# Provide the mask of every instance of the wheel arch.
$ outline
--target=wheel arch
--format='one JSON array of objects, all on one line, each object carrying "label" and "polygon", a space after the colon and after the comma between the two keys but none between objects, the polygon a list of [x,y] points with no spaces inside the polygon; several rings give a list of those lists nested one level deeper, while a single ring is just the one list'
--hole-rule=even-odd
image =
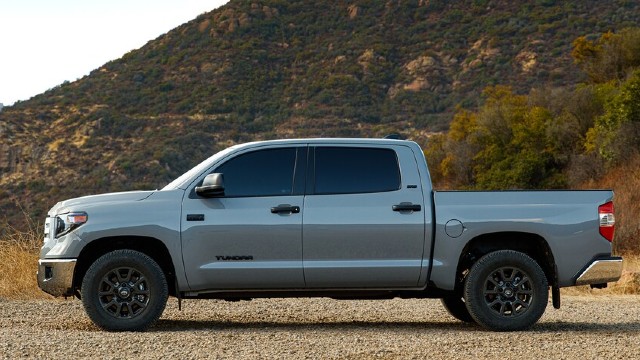
[{"label": "wheel arch", "polygon": [[522,252],[529,256],[538,263],[543,270],[550,286],[557,286],[557,270],[555,260],[551,249],[547,241],[541,236],[537,234],[525,232],[497,232],[480,235],[470,240],[463,249],[460,256],[456,272],[456,287],[458,287],[465,274],[478,259],[491,252],[499,250],[512,250]]},{"label": "wheel arch", "polygon": [[73,282],[73,286],[75,290],[76,296],[80,297],[79,292],[84,276],[91,265],[99,258],[105,254],[117,250],[126,249],[138,251],[150,257],[159,265],[163,272],[166,279],[170,296],[176,296],[176,275],[174,265],[169,251],[163,242],[153,237],[133,236],[118,236],[116,237],[106,237],[95,240],[89,243],[83,248],[78,257],[74,273]]}]

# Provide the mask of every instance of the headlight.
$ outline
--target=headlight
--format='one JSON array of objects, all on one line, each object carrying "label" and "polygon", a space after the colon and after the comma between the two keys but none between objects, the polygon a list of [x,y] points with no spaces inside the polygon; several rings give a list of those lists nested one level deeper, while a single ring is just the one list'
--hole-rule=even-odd
[{"label": "headlight", "polygon": [[56,216],[56,238],[60,236],[64,235],[70,232],[76,228],[87,222],[88,218],[87,213],[83,212],[72,212]]}]

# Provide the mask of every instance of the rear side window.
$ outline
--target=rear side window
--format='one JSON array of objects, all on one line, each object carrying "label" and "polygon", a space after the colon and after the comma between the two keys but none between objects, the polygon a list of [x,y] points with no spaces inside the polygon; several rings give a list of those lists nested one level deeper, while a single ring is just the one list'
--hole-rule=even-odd
[{"label": "rear side window", "polygon": [[214,172],[223,173],[225,188],[225,197],[269,196],[292,195],[294,171],[296,159],[296,148],[282,148],[278,149],[260,150],[240,155],[229,160],[217,168]]},{"label": "rear side window", "polygon": [[340,194],[381,192],[392,191],[400,189],[401,183],[399,167],[396,152],[390,149],[369,148],[330,147],[316,147],[315,152],[315,194]]}]

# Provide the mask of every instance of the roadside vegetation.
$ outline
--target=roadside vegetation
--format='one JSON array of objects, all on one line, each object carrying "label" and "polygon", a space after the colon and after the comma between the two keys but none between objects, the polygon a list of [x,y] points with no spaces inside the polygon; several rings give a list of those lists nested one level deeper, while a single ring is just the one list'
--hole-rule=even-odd
[{"label": "roadside vegetation", "polygon": [[42,239],[43,235],[31,220],[25,217],[25,220],[29,222],[28,230],[24,231],[19,230],[6,226],[7,231],[0,239],[0,299],[25,299],[50,298],[48,295],[40,290],[37,285],[36,273],[38,265],[39,250],[42,245]]}]

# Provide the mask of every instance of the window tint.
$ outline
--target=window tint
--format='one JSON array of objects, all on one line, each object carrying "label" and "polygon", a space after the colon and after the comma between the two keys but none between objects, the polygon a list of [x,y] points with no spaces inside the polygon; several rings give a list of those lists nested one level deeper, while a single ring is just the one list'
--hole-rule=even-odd
[{"label": "window tint", "polygon": [[331,147],[318,147],[315,151],[315,194],[322,194],[361,193],[391,191],[400,189],[400,175],[397,157],[394,150],[389,149],[367,148]]},{"label": "window tint", "polygon": [[292,191],[296,152],[296,148],[283,148],[281,149],[259,150],[234,157],[217,168],[214,172],[223,173],[225,188],[225,197],[262,196],[291,195]]}]

